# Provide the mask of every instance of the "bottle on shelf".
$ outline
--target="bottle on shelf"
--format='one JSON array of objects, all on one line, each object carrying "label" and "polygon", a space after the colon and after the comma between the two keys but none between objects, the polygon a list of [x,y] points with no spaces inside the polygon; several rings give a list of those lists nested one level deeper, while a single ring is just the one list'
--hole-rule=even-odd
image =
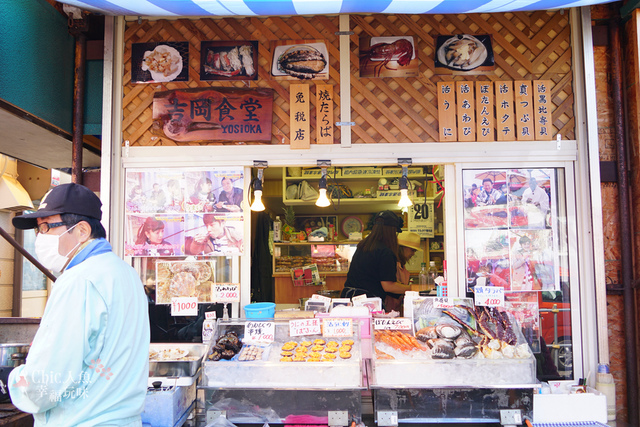
[{"label": "bottle on shelf", "polygon": [[428,273],[426,267],[426,263],[422,262],[424,263],[421,263],[421,269],[418,276],[419,280],[419,287],[418,291],[427,291]]},{"label": "bottle on shelf", "polygon": [[429,269],[427,273],[427,290],[431,291],[435,289],[436,285],[435,280],[437,276],[438,275],[437,270],[435,263],[435,261],[430,261],[430,264]]},{"label": "bottle on shelf", "polygon": [[280,242],[282,237],[282,223],[279,216],[276,216],[276,218],[273,224],[274,240],[276,242]]}]

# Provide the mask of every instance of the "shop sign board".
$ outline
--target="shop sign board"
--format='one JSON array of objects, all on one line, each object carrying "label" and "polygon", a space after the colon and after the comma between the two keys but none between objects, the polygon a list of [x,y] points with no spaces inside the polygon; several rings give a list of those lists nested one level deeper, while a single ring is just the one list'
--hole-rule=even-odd
[{"label": "shop sign board", "polygon": [[317,84],[316,87],[316,144],[334,144],[334,106],[333,85]]},{"label": "shop sign board", "polygon": [[516,115],[517,131],[516,139],[519,141],[530,141],[535,139],[534,120],[534,116],[531,81],[515,81],[515,90],[514,94]]},{"label": "shop sign board", "polygon": [[477,81],[476,85],[477,137],[477,141],[485,142],[490,141],[495,141],[495,123],[496,121],[494,115],[494,86],[492,82],[485,82]]},{"label": "shop sign board", "polygon": [[310,148],[310,104],[309,85],[305,84],[292,84],[289,86],[290,92],[290,149],[306,149]]},{"label": "shop sign board", "polygon": [[476,140],[475,129],[474,90],[473,84],[469,82],[464,82],[456,81],[457,110],[458,141],[465,142],[471,142]]},{"label": "shop sign board", "polygon": [[271,141],[273,90],[266,88],[239,88],[217,87],[217,88],[169,90],[155,93],[153,99],[153,132],[177,142],[210,141]]},{"label": "shop sign board", "polygon": [[496,121],[498,125],[497,134],[497,141],[511,141],[515,140],[515,122],[513,83],[508,81],[495,82],[496,110]]},{"label": "shop sign board", "polygon": [[455,142],[457,139],[456,118],[455,97],[455,85],[453,81],[449,82],[438,82],[437,87],[438,110],[439,130],[439,140],[442,142]]},{"label": "shop sign board", "polygon": [[533,100],[534,108],[535,129],[536,139],[539,140],[551,140],[551,81],[548,80],[533,81],[533,92],[534,96]]}]

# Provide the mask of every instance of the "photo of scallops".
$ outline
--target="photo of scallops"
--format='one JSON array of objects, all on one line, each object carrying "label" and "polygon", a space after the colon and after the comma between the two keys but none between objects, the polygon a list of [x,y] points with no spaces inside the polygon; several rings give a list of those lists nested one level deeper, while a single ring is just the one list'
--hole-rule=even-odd
[{"label": "photo of scallops", "polygon": [[277,78],[299,79],[303,80],[318,79],[328,79],[328,51],[324,42],[309,42],[307,43],[278,45],[273,47],[272,75]]},{"label": "photo of scallops", "polygon": [[197,297],[199,303],[212,302],[212,291],[214,270],[210,262],[204,261],[176,261],[172,262],[156,262],[156,304],[170,304],[173,297]]}]

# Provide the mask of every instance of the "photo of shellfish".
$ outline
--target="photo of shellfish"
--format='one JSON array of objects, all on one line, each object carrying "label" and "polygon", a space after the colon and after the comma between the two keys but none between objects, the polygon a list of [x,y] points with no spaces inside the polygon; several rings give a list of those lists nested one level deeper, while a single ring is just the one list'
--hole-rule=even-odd
[{"label": "photo of shellfish", "polygon": [[212,302],[212,289],[213,283],[212,279],[215,273],[214,269],[210,262],[204,261],[176,261],[172,262],[156,262],[156,304],[170,304],[173,297],[197,297],[199,303],[203,303]]},{"label": "photo of shellfish", "polygon": [[272,75],[275,77],[286,77],[305,80],[312,79],[328,79],[328,52],[325,44],[318,42],[311,43],[275,46],[272,65]]},{"label": "photo of shellfish", "polygon": [[452,36],[439,36],[437,45],[435,66],[452,70],[466,72],[474,70],[480,67],[494,67],[494,61],[491,43],[491,38],[487,35],[483,36],[479,35],[460,34]]}]

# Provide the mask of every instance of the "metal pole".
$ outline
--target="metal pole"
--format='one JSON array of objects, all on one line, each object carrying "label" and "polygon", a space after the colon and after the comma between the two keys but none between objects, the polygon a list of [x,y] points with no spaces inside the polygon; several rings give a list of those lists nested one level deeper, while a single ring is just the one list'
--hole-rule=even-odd
[{"label": "metal pole", "polygon": [[75,31],[74,35],[76,40],[75,55],[74,101],[72,155],[72,182],[82,184],[82,164],[83,132],[84,93],[86,64],[86,37],[81,31]]},{"label": "metal pole", "polygon": [[638,378],[636,342],[635,295],[633,284],[632,236],[631,229],[627,156],[625,140],[623,91],[622,86],[623,77],[622,62],[622,52],[620,34],[620,24],[613,18],[609,23],[609,30],[611,49],[611,67],[612,77],[611,84],[614,116],[615,140],[617,151],[619,207],[621,244],[622,277],[624,300],[624,315],[626,362],[626,380],[628,415],[628,424],[638,426]]},{"label": "metal pole", "polygon": [[19,244],[16,240],[1,227],[0,228],[0,235],[6,240],[18,251],[33,264],[44,274],[51,280],[54,282],[56,281],[56,277]]}]

